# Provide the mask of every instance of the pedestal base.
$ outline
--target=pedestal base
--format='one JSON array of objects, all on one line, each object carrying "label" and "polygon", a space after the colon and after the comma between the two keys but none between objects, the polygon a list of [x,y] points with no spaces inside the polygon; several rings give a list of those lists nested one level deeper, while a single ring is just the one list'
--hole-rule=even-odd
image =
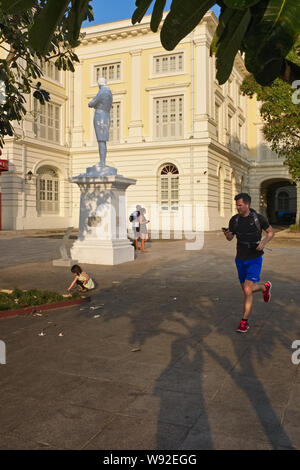
[{"label": "pedestal base", "polygon": [[134,248],[128,240],[123,240],[107,241],[96,239],[87,239],[83,240],[77,240],[71,249],[72,258],[76,258],[79,263],[109,265],[114,265],[135,260],[134,259]]},{"label": "pedestal base", "polygon": [[[117,174],[117,169],[113,167],[109,166],[104,166],[99,163],[90,167],[86,168],[86,173],[78,175],[80,176],[78,177],[97,178],[98,178],[110,176],[116,176]],[[120,176],[122,175],[117,175]]]},{"label": "pedestal base", "polygon": [[134,260],[134,249],[127,237],[127,226],[126,201],[125,192],[128,186],[136,183],[136,180],[130,179],[117,174],[116,169],[112,167],[103,167],[99,164],[93,167],[87,168],[86,174],[81,174],[72,178],[72,182],[77,183],[80,189],[81,194],[80,207],[80,214],[78,238],[71,249],[71,258],[76,260],[80,263],[110,265],[118,264]]}]

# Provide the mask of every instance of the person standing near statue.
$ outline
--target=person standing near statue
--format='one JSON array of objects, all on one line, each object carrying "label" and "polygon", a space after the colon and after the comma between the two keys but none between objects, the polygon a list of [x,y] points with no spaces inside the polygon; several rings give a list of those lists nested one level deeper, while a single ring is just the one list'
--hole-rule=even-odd
[{"label": "person standing near statue", "polygon": [[140,213],[139,220],[140,228],[141,248],[140,248],[142,252],[147,252],[144,245],[145,245],[145,243],[148,239],[148,232],[147,225],[145,225],[151,221],[149,220],[147,220],[145,216],[146,210],[145,208],[141,208]]},{"label": "person standing near statue", "polygon": [[94,121],[94,125],[96,136],[98,143],[99,152],[100,158],[100,167],[106,167],[106,154],[107,152],[106,143],[109,139],[110,119],[110,112],[112,105],[112,94],[110,89],[106,84],[106,80],[103,76],[98,79],[99,90],[98,94],[87,104],[91,108],[95,108]]}]

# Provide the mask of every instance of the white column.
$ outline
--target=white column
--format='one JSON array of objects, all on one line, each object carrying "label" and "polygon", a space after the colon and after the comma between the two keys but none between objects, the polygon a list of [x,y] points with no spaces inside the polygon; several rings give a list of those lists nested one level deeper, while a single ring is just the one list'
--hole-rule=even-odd
[{"label": "white column", "polygon": [[132,60],[132,74],[131,81],[132,85],[131,96],[132,94],[131,103],[131,120],[129,124],[129,133],[128,142],[142,142],[142,130],[143,124],[141,118],[141,54],[142,50],[135,50],[131,52]]},{"label": "white column", "polygon": [[82,147],[83,143],[83,136],[82,113],[82,63],[77,64],[79,65],[75,65],[75,71],[73,75],[73,81],[74,85],[73,92],[73,106],[71,110],[71,114],[73,114],[73,120],[72,143],[72,147]]},{"label": "white column", "polygon": [[195,92],[196,96],[195,115],[195,137],[202,137],[204,132],[208,131],[209,107],[210,108],[209,102],[210,98],[209,93],[210,88],[209,81],[210,77],[209,48],[209,43],[205,34],[204,36],[195,40],[196,52],[195,50],[196,65],[195,70],[196,68]]}]

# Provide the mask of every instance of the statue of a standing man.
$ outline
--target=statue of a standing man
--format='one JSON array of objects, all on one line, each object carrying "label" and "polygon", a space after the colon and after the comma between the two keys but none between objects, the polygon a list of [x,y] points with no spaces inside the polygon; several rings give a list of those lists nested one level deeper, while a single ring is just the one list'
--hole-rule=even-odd
[{"label": "statue of a standing man", "polygon": [[88,107],[95,108],[94,121],[94,126],[98,143],[100,158],[100,166],[105,168],[106,164],[106,143],[109,139],[110,117],[110,110],[112,106],[112,95],[111,91],[107,85],[106,87],[106,79],[102,77],[98,79],[99,91],[95,98],[94,98],[88,103]]}]

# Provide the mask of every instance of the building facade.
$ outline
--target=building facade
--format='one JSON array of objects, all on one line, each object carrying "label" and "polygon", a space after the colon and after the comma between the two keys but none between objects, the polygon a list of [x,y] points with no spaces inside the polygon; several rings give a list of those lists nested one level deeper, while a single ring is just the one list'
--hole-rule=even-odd
[{"label": "building facade", "polygon": [[[69,182],[69,178],[82,172],[99,160],[98,148],[93,126],[93,111],[87,104],[98,92],[97,78],[105,76],[114,97],[111,115],[110,139],[107,146],[107,164],[116,167],[123,176],[136,179],[136,184],[127,190],[127,208],[128,216],[138,203],[146,208],[152,236],[168,236],[168,231],[180,235],[184,231],[215,230],[227,224],[228,220],[235,211],[234,195],[241,191],[249,191],[253,197],[253,208],[266,212],[271,197],[274,214],[278,209],[276,204],[287,205],[286,201],[297,197],[286,168],[276,155],[272,154],[262,138],[258,104],[240,94],[239,88],[247,72],[241,56],[236,57],[232,73],[227,83],[219,87],[215,77],[215,58],[210,56],[210,46],[218,21],[213,12],[209,12],[191,34],[181,41],[173,52],[164,51],[160,43],[159,35],[150,32],[150,17],[146,17],[140,25],[133,25],[127,20],[84,28],[85,37],[76,51],[81,63],[75,65],[75,73],[57,71],[53,65],[46,66],[43,84],[50,93],[52,99],[42,108],[33,97],[27,101],[28,115],[18,130],[19,139],[7,139],[3,154],[9,161],[10,170],[1,176],[2,206],[2,228],[8,230],[16,229],[77,227],[79,215],[79,191],[76,185]],[[286,195],[280,194],[280,188],[285,186]]]}]

